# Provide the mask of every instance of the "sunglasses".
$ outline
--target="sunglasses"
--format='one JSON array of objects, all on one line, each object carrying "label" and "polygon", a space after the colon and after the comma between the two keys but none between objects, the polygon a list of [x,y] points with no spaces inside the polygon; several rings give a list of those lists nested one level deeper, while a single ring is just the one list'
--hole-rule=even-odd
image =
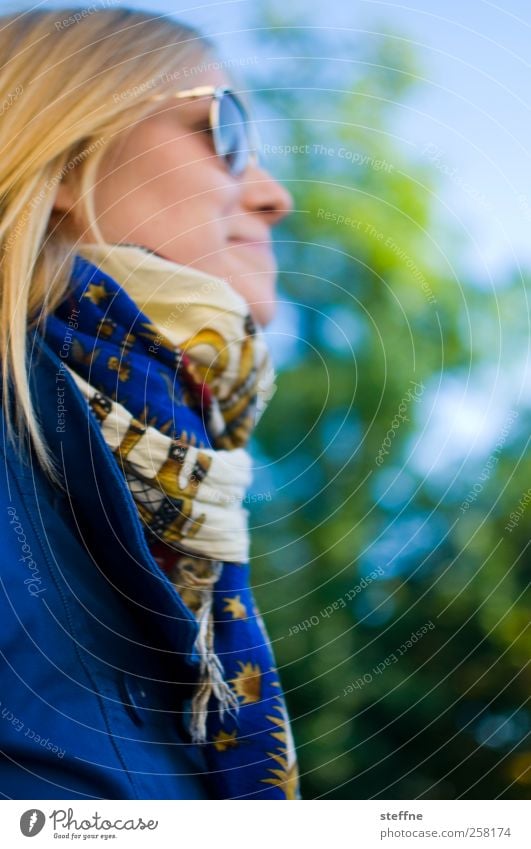
[{"label": "sunglasses", "polygon": [[168,94],[160,93],[152,95],[148,100],[159,101],[173,98],[180,99],[212,96],[212,101],[209,113],[209,125],[212,133],[216,154],[221,157],[230,173],[235,176],[242,174],[249,165],[258,163],[258,139],[256,130],[250,119],[246,108],[236,93],[226,87],[203,86]]}]

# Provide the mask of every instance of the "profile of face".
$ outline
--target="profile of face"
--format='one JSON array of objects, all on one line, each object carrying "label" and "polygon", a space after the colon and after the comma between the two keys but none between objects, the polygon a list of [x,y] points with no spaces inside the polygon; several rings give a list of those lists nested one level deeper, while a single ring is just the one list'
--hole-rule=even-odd
[{"label": "profile of face", "polygon": [[[171,260],[226,279],[246,300],[256,321],[264,326],[274,317],[277,267],[271,243],[271,229],[292,210],[292,196],[259,164],[250,163],[241,175],[231,175],[224,161],[215,154],[208,118],[212,97],[154,101],[150,114],[116,137],[103,162],[95,192],[95,206],[98,225],[107,243],[137,243]],[[173,84],[173,91],[202,85],[231,85],[223,70],[205,68],[186,85]],[[56,208],[67,213],[72,205],[67,186],[61,184],[57,195]],[[95,241],[92,233],[80,227],[80,242]]]}]

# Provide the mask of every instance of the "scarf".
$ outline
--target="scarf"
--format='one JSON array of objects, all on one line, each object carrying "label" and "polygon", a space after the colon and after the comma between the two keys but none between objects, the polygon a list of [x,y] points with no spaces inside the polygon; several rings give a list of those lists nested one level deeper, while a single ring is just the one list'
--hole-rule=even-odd
[{"label": "scarf", "polygon": [[198,678],[188,715],[191,742],[202,746],[217,798],[300,798],[297,763],[289,720],[271,645],[250,586],[248,511],[241,505],[251,480],[251,461],[246,448],[254,427],[274,391],[274,372],[264,337],[252,318],[245,300],[225,280],[170,261],[141,246],[81,244],[75,258],[67,296],[46,322],[45,337],[72,375],[122,473],[141,520],[152,555],[198,623],[196,647],[200,660]]}]

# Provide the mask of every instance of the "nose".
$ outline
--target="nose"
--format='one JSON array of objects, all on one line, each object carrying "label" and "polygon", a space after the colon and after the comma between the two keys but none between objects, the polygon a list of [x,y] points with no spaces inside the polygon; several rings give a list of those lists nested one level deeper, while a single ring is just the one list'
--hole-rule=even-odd
[{"label": "nose", "polygon": [[250,211],[261,214],[271,228],[293,211],[294,205],[293,198],[290,192],[273,177],[261,164],[252,162],[247,168],[244,174],[242,185],[244,206]]}]

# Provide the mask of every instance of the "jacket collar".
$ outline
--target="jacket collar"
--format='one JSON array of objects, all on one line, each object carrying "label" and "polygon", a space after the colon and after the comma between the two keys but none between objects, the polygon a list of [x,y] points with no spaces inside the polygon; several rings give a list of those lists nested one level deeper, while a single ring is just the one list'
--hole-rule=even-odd
[{"label": "jacket collar", "polygon": [[150,554],[136,507],[110,450],[105,442],[100,429],[64,364],[36,331],[28,337],[31,354],[30,386],[33,400],[46,442],[53,452],[74,517],[82,532],[82,537],[98,565],[138,615],[148,618],[163,637],[161,647],[169,642],[172,650],[188,665],[197,666],[199,657],[193,646],[198,632],[197,621]]}]

